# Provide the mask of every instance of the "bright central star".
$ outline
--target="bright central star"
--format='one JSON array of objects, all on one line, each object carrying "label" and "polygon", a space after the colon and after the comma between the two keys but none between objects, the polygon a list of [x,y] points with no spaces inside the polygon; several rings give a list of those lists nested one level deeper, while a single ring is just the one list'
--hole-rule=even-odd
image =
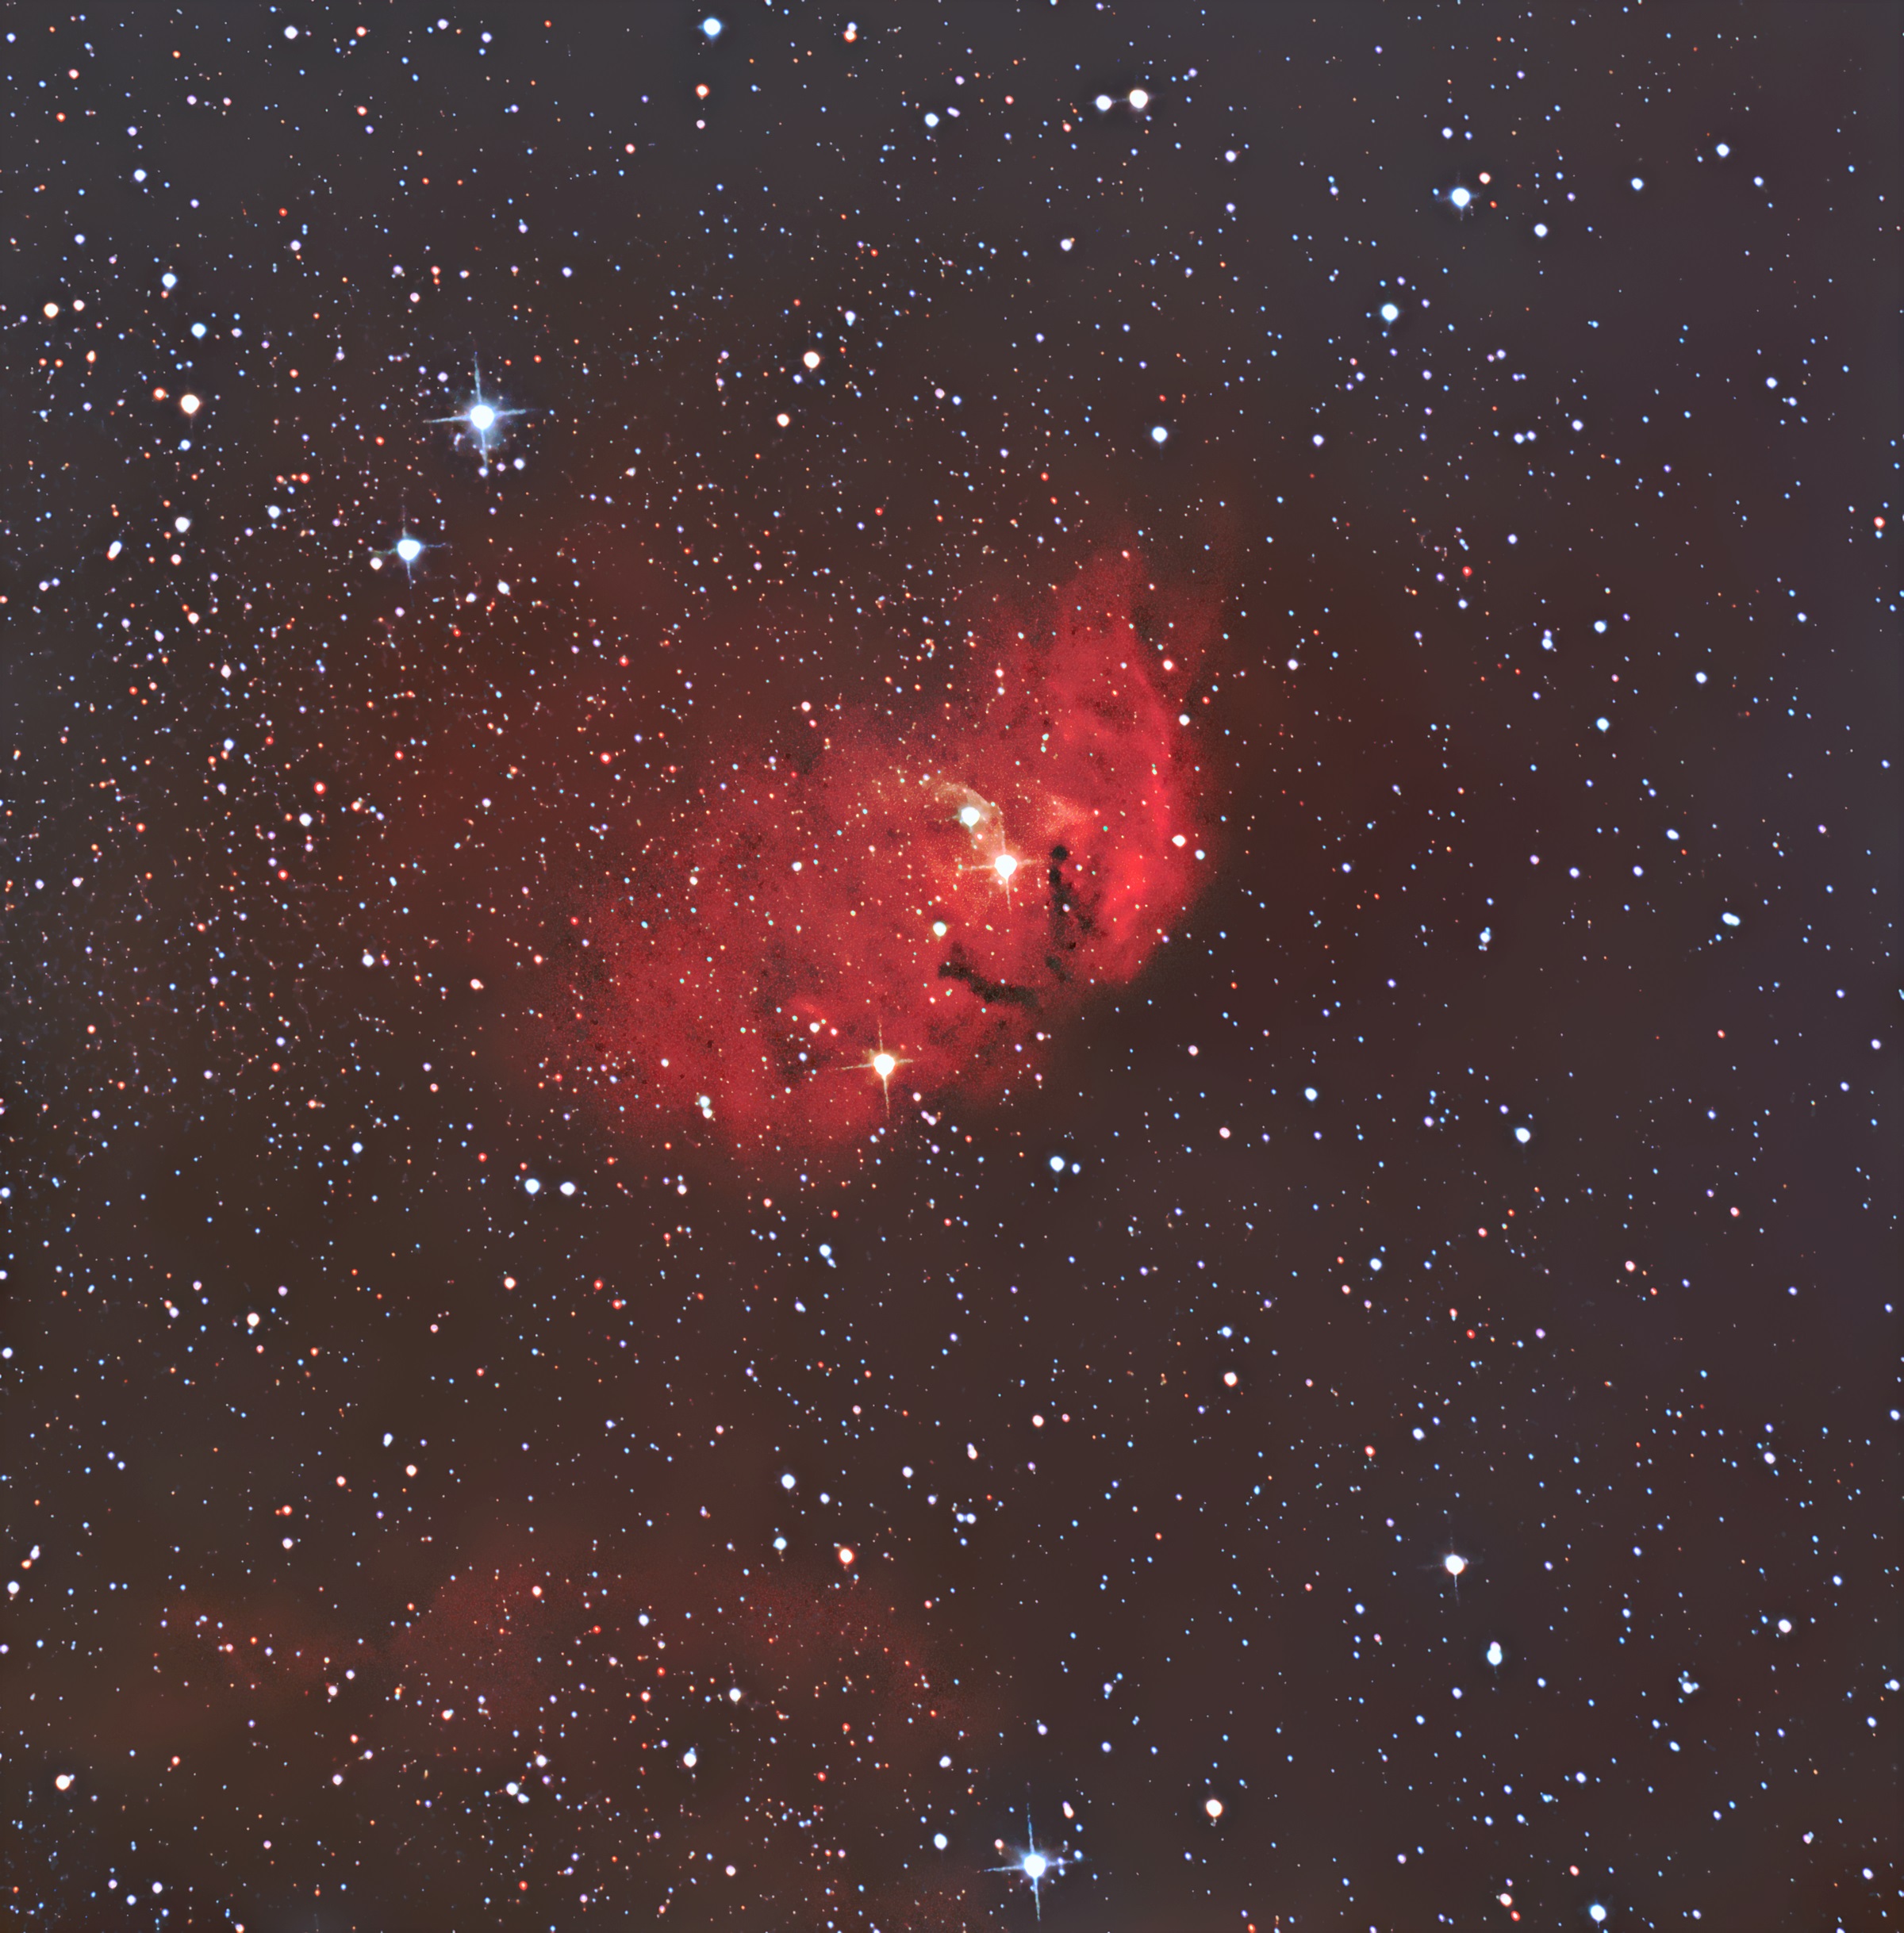
[{"label": "bright central star", "polygon": [[522,409],[502,407],[487,398],[482,390],[479,363],[473,366],[474,393],[468,405],[452,416],[436,420],[463,426],[469,431],[482,460],[482,474],[489,474],[492,437],[503,436],[508,420],[526,413]]},{"label": "bright central star", "polygon": [[[990,1870],[999,1873],[1015,1874],[1023,1878],[1031,1886],[1035,1912],[1042,1918],[1042,1883],[1061,1875],[1069,1866],[1080,1862],[1073,1857],[1050,1855],[1038,1847],[1027,1818],[1027,1843],[1022,1852],[1013,1852],[1011,1864]],[[1003,1841],[995,1842],[1001,1851],[1005,1850]]]},{"label": "bright central star", "polygon": [[1006,852],[999,855],[994,862],[994,867],[1002,881],[1008,882],[1018,868],[1019,861],[1012,855]]},{"label": "bright central star", "polygon": [[904,1062],[884,1046],[882,1037],[872,1054],[861,1064],[876,1076],[881,1083],[887,1112],[890,1114],[890,1083],[892,1077]]}]

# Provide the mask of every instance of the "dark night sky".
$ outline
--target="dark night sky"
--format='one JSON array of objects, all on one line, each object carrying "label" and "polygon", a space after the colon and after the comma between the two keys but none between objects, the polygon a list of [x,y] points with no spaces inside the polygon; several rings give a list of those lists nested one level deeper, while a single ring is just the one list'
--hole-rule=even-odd
[{"label": "dark night sky", "polygon": [[20,1923],[52,1927],[955,1929],[1872,1928],[1898,1923],[1895,1143],[1897,13],[1878,6],[1540,10],[1094,4],[661,6],[10,9],[0,326],[6,1300],[0,1354],[0,1886]]}]

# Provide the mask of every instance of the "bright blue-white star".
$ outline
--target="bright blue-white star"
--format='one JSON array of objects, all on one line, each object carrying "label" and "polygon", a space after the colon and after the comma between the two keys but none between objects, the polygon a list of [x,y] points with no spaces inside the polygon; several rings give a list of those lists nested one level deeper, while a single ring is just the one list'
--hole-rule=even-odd
[{"label": "bright blue-white star", "polygon": [[370,559],[371,570],[382,570],[386,558],[393,558],[403,566],[406,576],[413,579],[414,569],[429,547],[405,527],[401,527],[396,539],[387,550],[374,553]]},{"label": "bright blue-white star", "polygon": [[1449,192],[1448,201],[1458,211],[1464,211],[1470,205],[1472,199],[1472,192],[1465,187],[1458,186]]},{"label": "bright blue-white star", "polygon": [[1022,1853],[1015,1854],[1012,1864],[990,1870],[1023,1877],[1032,1890],[1035,1912],[1042,1918],[1039,1887],[1064,1872],[1068,1866],[1082,1863],[1076,1854],[1068,1858],[1041,1851],[1037,1846],[1027,1814],[1027,1845]]},{"label": "bright blue-white star", "polygon": [[479,364],[474,366],[474,394],[470,402],[458,414],[435,420],[461,426],[470,433],[483,462],[484,473],[487,472],[492,437],[499,435],[506,419],[527,413],[523,410],[503,408],[482,393]]}]

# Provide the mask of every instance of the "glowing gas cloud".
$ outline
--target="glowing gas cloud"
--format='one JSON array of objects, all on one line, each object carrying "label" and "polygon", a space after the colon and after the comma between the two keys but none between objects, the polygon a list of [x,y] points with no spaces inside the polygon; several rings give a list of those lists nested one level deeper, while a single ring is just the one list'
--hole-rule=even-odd
[{"label": "glowing gas cloud", "polygon": [[597,913],[597,974],[575,990],[583,1062],[612,1114],[632,1128],[693,1125],[735,1147],[821,1147],[863,1132],[914,1099],[992,1098],[1038,1077],[1041,1047],[1095,991],[1131,980],[1192,902],[1204,870],[1201,770],[1182,694],[1211,634],[1208,610],[1158,594],[1129,552],[1099,560],[1031,619],[1004,620],[972,647],[962,690],[908,723],[867,712],[831,715],[806,761],[769,756],[704,791],[702,805],[646,854],[628,896]]}]

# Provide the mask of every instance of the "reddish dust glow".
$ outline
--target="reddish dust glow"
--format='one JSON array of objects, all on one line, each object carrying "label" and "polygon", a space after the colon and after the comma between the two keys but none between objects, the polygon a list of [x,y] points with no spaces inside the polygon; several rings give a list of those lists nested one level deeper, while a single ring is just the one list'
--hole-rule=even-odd
[{"label": "reddish dust glow", "polygon": [[1178,696],[1208,637],[1209,613],[1162,600],[1128,556],[1100,561],[1050,602],[1038,621],[1002,622],[995,640],[972,647],[963,696],[898,722],[869,711],[828,715],[794,759],[767,757],[703,789],[704,805],[648,856],[627,896],[595,913],[599,977],[575,989],[585,1067],[613,1118],[637,1131],[691,1127],[738,1148],[823,1148],[873,1127],[912,1100],[991,1099],[1038,1080],[1045,1042],[1098,989],[1124,985],[1143,968],[1200,886],[1200,771]]}]

